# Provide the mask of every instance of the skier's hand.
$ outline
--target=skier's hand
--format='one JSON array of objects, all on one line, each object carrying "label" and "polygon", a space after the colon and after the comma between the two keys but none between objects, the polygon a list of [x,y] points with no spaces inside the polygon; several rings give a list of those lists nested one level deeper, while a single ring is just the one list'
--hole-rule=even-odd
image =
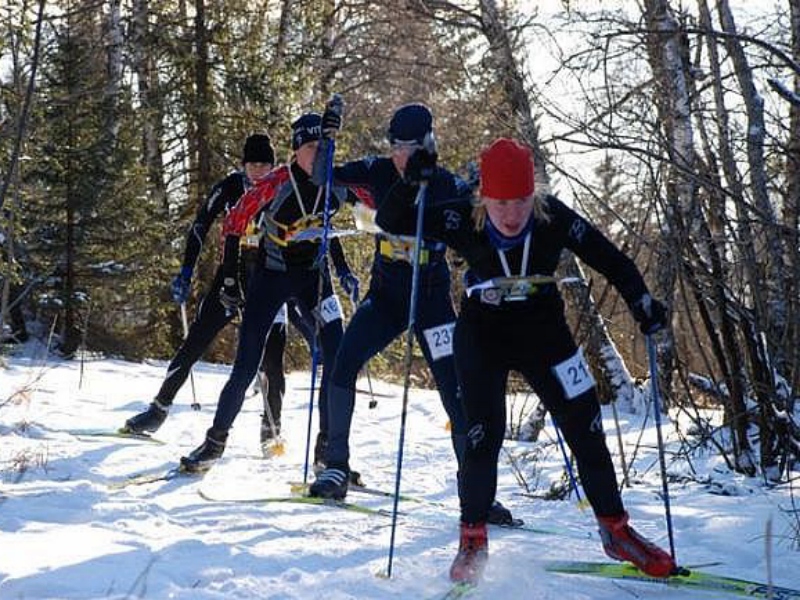
[{"label": "skier's hand", "polygon": [[427,181],[431,179],[435,171],[438,158],[437,152],[424,148],[417,148],[409,157],[406,164],[404,172],[404,180],[409,183],[414,185],[418,185],[423,181]]},{"label": "skier's hand", "polygon": [[348,270],[338,274],[339,282],[341,287],[353,304],[357,304],[359,299],[359,279]]},{"label": "skier's hand", "polygon": [[223,286],[220,291],[219,298],[220,302],[229,314],[241,308],[244,304],[244,298],[237,280],[231,277],[226,277],[223,282]]},{"label": "skier's hand", "polygon": [[342,118],[339,108],[339,112],[335,109],[327,108],[322,115],[321,126],[322,136],[329,139],[335,137],[341,129],[342,123]]},{"label": "skier's hand", "polygon": [[181,305],[186,302],[190,294],[191,286],[191,279],[192,271],[186,267],[183,267],[180,272],[176,275],[171,284],[171,291],[173,300]]},{"label": "skier's hand", "polygon": [[653,334],[667,327],[667,315],[666,307],[660,302],[652,297],[649,293],[645,293],[640,299],[633,303],[631,310],[634,318],[639,325],[640,331],[645,335]]}]

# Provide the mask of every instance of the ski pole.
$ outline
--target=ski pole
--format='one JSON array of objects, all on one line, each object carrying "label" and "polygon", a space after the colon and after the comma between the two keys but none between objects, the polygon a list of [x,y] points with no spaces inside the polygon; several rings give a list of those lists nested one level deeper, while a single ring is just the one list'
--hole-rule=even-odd
[{"label": "ski pole", "polygon": [[[412,280],[408,321],[406,332],[404,387],[402,403],[395,486],[393,502],[390,544],[386,577],[391,578],[400,491],[401,474],[409,395],[414,329],[415,325],[419,282],[420,260],[425,203],[428,181],[422,180],[415,201],[417,211],[415,240],[412,269]],[[435,151],[435,143],[432,134],[427,133],[424,144],[427,150]]]},{"label": "ski pole", "polygon": [[561,450],[571,487],[576,495],[578,506],[582,511],[586,507],[587,503],[581,496],[578,485],[571,462],[568,456],[564,442],[558,426],[551,414],[552,423],[555,430],[558,444]]},{"label": "ski pole", "polygon": [[[190,367],[189,374],[193,401],[191,405],[191,408],[196,411],[200,411],[201,406],[197,399],[195,384],[192,367]],[[188,336],[189,332],[187,314],[185,302],[180,302],[180,308],[181,318],[184,336],[185,340]]]},{"label": "ski pole", "polygon": [[[322,299],[324,277],[327,270],[327,258],[329,234],[331,225],[330,214],[330,202],[333,184],[333,173],[335,146],[335,137],[327,137],[326,174],[325,193],[323,215],[323,228],[317,261],[319,265],[319,279],[317,300],[319,309]],[[321,328],[319,317],[316,324],[312,347],[312,373],[308,415],[307,434],[303,479],[303,484],[307,484],[311,438],[313,409],[317,367],[319,362],[319,340]],[[343,98],[338,94],[333,94],[326,106],[326,110],[331,110],[341,116],[343,109]]]},{"label": "ski pole", "polygon": [[653,340],[652,334],[647,334],[646,339],[649,362],[651,387],[654,415],[656,425],[660,467],[661,471],[662,487],[670,548],[670,553],[673,561],[677,563],[671,514],[664,448],[661,426],[661,412],[657,371],[657,361],[655,344]]}]

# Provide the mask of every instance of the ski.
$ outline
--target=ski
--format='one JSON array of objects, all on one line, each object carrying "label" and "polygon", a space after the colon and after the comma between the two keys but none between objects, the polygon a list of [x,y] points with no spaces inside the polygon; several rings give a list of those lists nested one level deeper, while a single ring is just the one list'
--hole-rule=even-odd
[{"label": "ski", "polygon": [[92,429],[75,429],[73,430],[65,430],[65,432],[76,437],[89,437],[114,438],[149,442],[161,445],[166,443],[148,434],[127,432],[121,429],[114,430]]},{"label": "ski", "polygon": [[187,471],[183,466],[179,465],[165,470],[161,470],[153,472],[141,473],[130,476],[125,479],[113,482],[107,485],[111,489],[121,489],[129,486],[142,485],[165,481],[170,481],[179,478],[201,478],[206,472],[201,472]]},{"label": "ski", "polygon": [[303,504],[307,505],[332,507],[358,513],[376,516],[391,516],[391,511],[383,509],[374,508],[348,502],[325,498],[297,495],[279,496],[237,499],[239,498],[233,498],[227,499],[213,496],[200,489],[198,493],[202,499],[212,502],[248,504],[287,503]]},{"label": "ski", "polygon": [[455,600],[469,596],[477,587],[477,583],[465,582],[456,582],[445,592],[428,598],[428,600]]},{"label": "ski", "polygon": [[553,561],[545,564],[545,570],[549,572],[648,582],[672,587],[687,588],[695,590],[730,594],[734,596],[778,600],[800,600],[800,590],[769,585],[753,581],[708,573],[704,571],[692,570],[687,573],[663,578],[650,577],[627,563],[614,563],[571,561]]},{"label": "ski", "polygon": [[[394,493],[386,490],[379,489],[357,484],[351,481],[348,488],[348,491],[369,495],[387,498],[394,498]],[[310,483],[290,482],[290,488],[292,493],[301,494],[307,494]],[[400,494],[399,500],[413,502],[424,504],[438,505],[437,503],[433,503],[423,499]]]}]

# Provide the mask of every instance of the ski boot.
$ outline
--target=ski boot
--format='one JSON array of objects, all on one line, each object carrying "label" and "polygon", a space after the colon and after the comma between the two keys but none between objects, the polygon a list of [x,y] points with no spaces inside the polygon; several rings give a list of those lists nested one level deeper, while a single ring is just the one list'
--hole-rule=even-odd
[{"label": "ski boot", "polygon": [[487,516],[487,523],[489,524],[510,527],[517,527],[523,524],[522,519],[515,519],[509,509],[504,506],[498,501],[494,501],[489,510]]},{"label": "ski boot", "polygon": [[488,560],[488,542],[486,524],[482,523],[471,524],[462,522],[460,526],[460,538],[459,549],[450,569],[450,578],[452,582],[476,583],[480,578]]},{"label": "ski boot", "polygon": [[279,437],[281,428],[280,422],[276,420],[273,425],[266,414],[262,414],[262,417],[260,431],[260,443],[263,445],[268,443]]},{"label": "ski boot", "polygon": [[315,474],[318,475],[322,473],[326,467],[326,462],[327,438],[326,434],[319,432],[316,439],[314,450],[314,456],[313,469]]},{"label": "ski boot", "polygon": [[265,413],[262,417],[260,432],[260,444],[262,452],[262,456],[267,459],[284,454],[285,450],[283,441],[280,437],[280,422],[271,423]]},{"label": "ski boot", "polygon": [[209,470],[214,463],[223,455],[228,435],[227,432],[217,430],[212,427],[207,432],[206,438],[202,444],[190,453],[188,457],[181,457],[180,461],[181,469],[186,472],[195,473],[203,473]]},{"label": "ski boot", "polygon": [[170,406],[169,404],[164,404],[155,398],[146,410],[128,419],[120,430],[121,433],[138,434],[154,433],[158,430],[165,420],[168,414]]},{"label": "ski boot", "polygon": [[309,492],[309,496],[339,500],[343,500],[347,494],[350,475],[347,467],[338,468],[334,467],[327,467],[319,474],[314,482],[310,485]]},{"label": "ski boot", "polygon": [[667,577],[677,571],[677,567],[672,557],[666,552],[636,532],[633,528],[628,525],[629,517],[627,511],[621,515],[610,517],[598,517],[599,531],[605,553],[610,557],[616,560],[630,562],[643,572],[654,577]]}]

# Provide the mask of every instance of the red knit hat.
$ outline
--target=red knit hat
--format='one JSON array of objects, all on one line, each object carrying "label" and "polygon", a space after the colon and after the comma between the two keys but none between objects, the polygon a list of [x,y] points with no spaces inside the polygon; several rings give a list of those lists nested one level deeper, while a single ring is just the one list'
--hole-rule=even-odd
[{"label": "red knit hat", "polygon": [[528,197],[534,192],[534,166],[532,152],[529,147],[513,139],[505,138],[499,138],[481,153],[480,162],[480,193],[482,197],[490,199],[503,200],[523,199]]}]

